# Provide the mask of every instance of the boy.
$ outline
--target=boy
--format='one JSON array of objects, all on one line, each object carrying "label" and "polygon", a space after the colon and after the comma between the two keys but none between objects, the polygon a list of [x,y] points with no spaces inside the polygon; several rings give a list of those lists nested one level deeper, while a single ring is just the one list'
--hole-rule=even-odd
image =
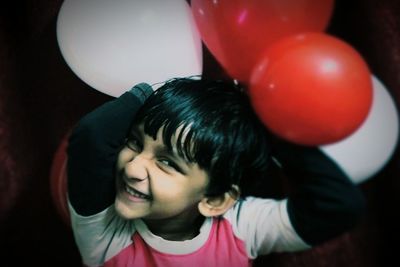
[{"label": "boy", "polygon": [[[249,266],[257,256],[274,252],[303,250],[327,240],[353,227],[363,211],[364,200],[360,192],[336,165],[316,148],[296,146],[279,140],[267,132],[253,111],[246,94],[233,85],[220,81],[208,81],[183,78],[169,81],[153,93],[150,85],[140,84],[118,98],[103,105],[87,115],[80,121],[70,137],[68,151],[68,172],[69,204],[74,235],[85,266],[209,266],[230,267]],[[251,183],[251,179],[267,179],[266,171],[272,155],[277,159],[289,176],[299,182],[297,190],[286,199],[268,199],[240,196],[240,186]]]}]

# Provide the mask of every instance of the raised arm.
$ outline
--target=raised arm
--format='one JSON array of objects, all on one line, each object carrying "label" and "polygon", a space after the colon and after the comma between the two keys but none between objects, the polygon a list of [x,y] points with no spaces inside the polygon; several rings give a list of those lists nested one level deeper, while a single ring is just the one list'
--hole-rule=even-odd
[{"label": "raised arm", "polygon": [[114,202],[115,194],[115,182],[114,178],[115,164],[119,150],[123,143],[135,114],[148,96],[153,92],[149,85],[143,83],[137,85],[130,90],[119,97],[102,105],[86,115],[81,119],[73,130],[69,140],[69,144],[67,150],[68,159],[67,164],[68,188],[68,195],[70,203],[77,213],[83,216],[88,216],[100,212],[109,206]]},{"label": "raised arm", "polygon": [[288,200],[288,212],[290,220],[295,230],[302,239],[310,245],[316,245],[348,231],[356,225],[365,212],[365,200],[361,191],[334,162],[317,147],[305,147],[296,145],[281,141],[277,141],[275,156],[282,166],[283,170],[292,181],[296,184],[294,192],[290,196]]}]

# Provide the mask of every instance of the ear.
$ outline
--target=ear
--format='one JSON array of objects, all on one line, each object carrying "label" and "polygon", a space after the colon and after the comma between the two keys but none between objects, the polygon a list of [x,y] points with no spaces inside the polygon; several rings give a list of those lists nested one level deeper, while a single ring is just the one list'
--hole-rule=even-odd
[{"label": "ear", "polygon": [[218,196],[212,197],[205,197],[199,202],[198,207],[199,211],[203,216],[208,217],[218,216],[223,214],[231,208],[235,203],[239,197],[240,193],[239,187],[236,185],[232,185],[232,188],[227,192]]}]

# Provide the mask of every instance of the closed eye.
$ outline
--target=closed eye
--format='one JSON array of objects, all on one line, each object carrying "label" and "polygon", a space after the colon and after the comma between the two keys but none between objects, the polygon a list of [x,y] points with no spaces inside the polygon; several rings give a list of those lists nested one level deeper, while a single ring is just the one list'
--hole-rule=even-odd
[{"label": "closed eye", "polygon": [[180,167],[173,161],[169,159],[165,158],[160,158],[162,159],[158,159],[158,161],[162,166],[160,167],[164,168],[168,168],[169,170],[173,169],[172,170],[182,173],[182,171]]},{"label": "closed eye", "polygon": [[125,146],[134,151],[139,152],[141,151],[142,147],[142,145],[140,141],[134,136],[131,136],[127,138],[125,142]]}]

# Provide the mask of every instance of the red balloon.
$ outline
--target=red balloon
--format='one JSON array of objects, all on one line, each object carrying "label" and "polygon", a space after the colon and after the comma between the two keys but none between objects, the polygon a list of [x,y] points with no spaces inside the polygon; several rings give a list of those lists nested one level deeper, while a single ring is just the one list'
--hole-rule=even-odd
[{"label": "red balloon", "polygon": [[62,140],[54,156],[51,169],[50,176],[50,183],[51,195],[52,199],[57,211],[64,222],[70,227],[70,217],[67,200],[67,175],[66,170],[67,158],[66,149],[67,147],[69,134],[67,134]]},{"label": "red balloon", "polygon": [[191,5],[193,14],[201,36],[206,46],[231,77],[245,83],[249,81],[251,71],[265,49],[274,42],[283,37],[299,33],[313,31],[324,31],[329,21],[333,10],[333,0],[220,0],[216,1],[206,0],[192,0]]},{"label": "red balloon", "polygon": [[372,103],[372,90],[371,73],[365,61],[355,49],[343,41],[323,33],[310,33],[287,37],[276,43],[268,49],[254,68],[249,88],[249,92],[253,107],[260,118],[269,129],[277,135],[292,142],[305,145],[319,145],[331,143],[338,141],[354,132],[362,123],[366,119]]}]

